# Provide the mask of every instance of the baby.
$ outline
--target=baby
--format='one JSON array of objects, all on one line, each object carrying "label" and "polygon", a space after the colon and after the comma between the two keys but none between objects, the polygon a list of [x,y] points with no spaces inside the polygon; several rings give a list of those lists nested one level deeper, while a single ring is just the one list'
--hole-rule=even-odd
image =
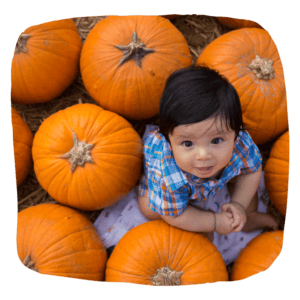
[{"label": "baby", "polygon": [[[141,212],[149,220],[162,219],[171,225],[189,231],[206,233],[209,239],[213,242],[214,232],[222,236],[241,231],[250,232],[259,229],[269,229],[274,230],[278,229],[278,224],[271,214],[257,212],[258,202],[257,191],[262,175],[262,160],[259,150],[244,127],[239,97],[233,86],[222,76],[217,72],[204,66],[181,69],[172,74],[167,81],[160,103],[160,118],[159,129],[149,133],[144,142],[144,173],[140,181],[138,189],[138,204]],[[228,187],[231,196],[217,203],[216,196],[224,187]],[[210,201],[215,201],[214,205],[210,205]]]}]

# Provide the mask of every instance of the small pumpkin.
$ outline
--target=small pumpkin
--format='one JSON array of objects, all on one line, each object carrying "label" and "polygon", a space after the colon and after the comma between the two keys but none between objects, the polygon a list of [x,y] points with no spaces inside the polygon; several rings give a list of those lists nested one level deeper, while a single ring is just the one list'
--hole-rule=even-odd
[{"label": "small pumpkin", "polygon": [[18,213],[17,238],[17,249],[19,258],[24,265],[30,269],[42,274],[61,276],[83,279],[100,281],[104,280],[104,275],[107,258],[107,252],[93,225],[84,215],[73,209],[57,204],[40,204],[25,209]]},{"label": "small pumpkin", "polygon": [[264,28],[259,24],[251,20],[241,19],[232,18],[228,17],[217,17],[218,21],[225,26],[231,29],[250,28]]},{"label": "small pumpkin", "polygon": [[263,233],[257,236],[247,244],[247,246],[243,249],[234,263],[230,278],[232,281],[244,279],[263,271],[267,270],[273,263],[281,252],[283,243],[283,233],[282,229],[277,231],[272,231]]},{"label": "small pumpkin", "polygon": [[11,78],[12,82],[11,91],[11,100],[14,102],[28,104],[47,102],[59,96],[75,79],[79,73],[79,59],[82,46],[82,42],[75,24],[72,19],[64,19],[45,23],[33,26],[28,28],[19,36],[12,62]]},{"label": "small pumpkin", "polygon": [[288,127],[287,104],[285,84],[283,70],[279,54],[276,45],[266,30],[257,28],[244,28],[229,32],[219,37],[205,47],[196,62],[196,66],[203,64],[217,70],[229,80],[235,88],[240,98],[244,122],[251,136],[256,144],[262,144],[271,140],[286,131]]},{"label": "small pumpkin", "polygon": [[41,125],[34,137],[32,151],[35,173],[40,184],[49,194],[53,198],[62,204],[68,205],[83,210],[97,210],[112,205],[129,192],[138,181],[141,174],[142,162],[142,142],[141,138],[128,121],[115,113],[105,110],[97,105],[87,103],[74,105],[49,116]]},{"label": "small pumpkin", "polygon": [[114,249],[108,260],[105,276],[106,281],[115,282],[123,282],[150,285],[186,285],[222,281],[228,280],[228,275],[224,261],[221,255],[213,244],[202,234],[190,232],[174,227],[161,220],[147,222],[133,228],[123,236]]},{"label": "small pumpkin", "polygon": [[274,144],[270,152],[269,158],[267,160],[265,167],[264,178],[265,176],[265,183],[268,194],[271,201],[280,213],[285,216],[286,212],[288,191],[289,165],[289,131],[287,131],[279,137]]},{"label": "small pumpkin", "polygon": [[16,109],[12,107],[11,109],[12,119],[13,136],[14,152],[15,163],[16,175],[17,187],[25,180],[32,168],[32,157],[31,152],[33,140],[33,135],[31,131],[29,126]]},{"label": "small pumpkin", "polygon": [[117,113],[127,118],[134,119],[146,119],[157,115],[159,110],[159,103],[167,77],[175,70],[191,65],[192,57],[187,43],[181,32],[168,20],[160,16],[108,16],[97,23],[89,33],[83,46],[80,61],[80,67],[84,86],[95,101],[99,103],[103,108]]}]

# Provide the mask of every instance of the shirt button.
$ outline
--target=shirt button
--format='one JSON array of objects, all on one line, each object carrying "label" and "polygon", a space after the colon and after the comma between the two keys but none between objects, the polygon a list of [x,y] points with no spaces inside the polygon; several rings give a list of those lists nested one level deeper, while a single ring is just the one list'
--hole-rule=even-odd
[{"label": "shirt button", "polygon": [[210,188],[211,187],[215,186],[215,182],[211,181],[209,183]]}]

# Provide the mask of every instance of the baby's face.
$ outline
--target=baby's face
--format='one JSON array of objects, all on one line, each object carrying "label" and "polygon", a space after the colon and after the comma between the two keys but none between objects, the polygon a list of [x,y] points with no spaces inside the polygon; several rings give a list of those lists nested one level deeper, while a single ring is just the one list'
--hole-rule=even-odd
[{"label": "baby's face", "polygon": [[220,175],[223,169],[229,162],[232,156],[235,140],[235,131],[227,129],[225,123],[222,128],[221,118],[214,118],[188,125],[182,125],[175,127],[173,134],[169,136],[171,146],[176,163],[181,169],[200,178],[216,177]]}]

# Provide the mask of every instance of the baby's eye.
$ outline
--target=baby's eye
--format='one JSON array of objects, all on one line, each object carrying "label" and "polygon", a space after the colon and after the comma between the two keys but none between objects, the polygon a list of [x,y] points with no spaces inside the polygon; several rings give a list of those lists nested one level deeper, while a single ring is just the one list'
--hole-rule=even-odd
[{"label": "baby's eye", "polygon": [[193,143],[191,141],[185,141],[182,143],[185,147],[189,147],[193,146]]},{"label": "baby's eye", "polygon": [[214,138],[211,143],[214,144],[218,144],[222,142],[224,140],[221,138]]}]

